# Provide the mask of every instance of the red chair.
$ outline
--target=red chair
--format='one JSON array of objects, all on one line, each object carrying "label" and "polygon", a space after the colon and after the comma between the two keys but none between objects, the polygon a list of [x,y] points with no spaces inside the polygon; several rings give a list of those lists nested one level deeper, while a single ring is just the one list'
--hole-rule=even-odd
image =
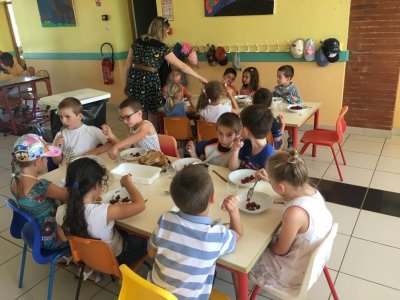
[{"label": "red chair", "polygon": [[180,158],[180,156],[177,147],[177,143],[174,137],[166,135],[160,134],[158,134],[158,137],[161,150],[165,155],[174,157],[179,158]]},{"label": "red chair", "polygon": [[343,143],[343,134],[346,130],[347,126],[344,117],[348,110],[348,106],[344,106],[341,110],[338,118],[336,122],[336,130],[324,130],[320,129],[314,130],[310,130],[305,132],[301,140],[304,145],[300,151],[300,155],[304,153],[310,144],[324,146],[328,146],[331,148],[339,175],[341,181],[343,181],[342,175],[336,155],[335,151],[333,147],[336,143],[338,144],[343,161],[344,165],[346,165],[346,161],[343,153],[341,144]]}]

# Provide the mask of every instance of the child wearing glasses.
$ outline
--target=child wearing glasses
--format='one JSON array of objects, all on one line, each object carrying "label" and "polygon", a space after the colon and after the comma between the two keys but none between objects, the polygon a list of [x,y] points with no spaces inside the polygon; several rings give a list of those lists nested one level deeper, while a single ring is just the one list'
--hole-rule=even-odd
[{"label": "child wearing glasses", "polygon": [[[69,96],[61,101],[58,106],[58,114],[62,124],[62,128],[56,135],[53,142],[54,145],[62,149],[61,155],[53,158],[53,162],[56,164],[68,163],[77,157],[84,155],[97,155],[109,150],[112,145],[109,141],[106,135],[102,133],[102,130],[94,126],[90,126],[83,124],[82,120],[83,116],[83,109],[81,103],[78,99]],[[96,147],[101,144],[103,146]]]},{"label": "child wearing glasses", "polygon": [[109,139],[113,145],[109,149],[108,154],[111,159],[116,159],[119,151],[131,147],[131,146],[143,148],[147,150],[155,150],[160,151],[160,147],[156,130],[154,126],[150,121],[144,120],[142,115],[143,113],[141,104],[138,100],[127,98],[119,106],[119,113],[120,115],[119,120],[123,122],[128,128],[128,135],[125,139],[119,140],[113,133],[108,125],[102,125],[103,132]]}]

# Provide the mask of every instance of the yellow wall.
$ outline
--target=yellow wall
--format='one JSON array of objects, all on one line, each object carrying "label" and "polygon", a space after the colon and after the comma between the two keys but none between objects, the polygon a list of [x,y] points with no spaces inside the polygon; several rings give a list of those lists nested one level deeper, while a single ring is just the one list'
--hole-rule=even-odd
[{"label": "yellow wall", "polygon": [[4,52],[13,52],[14,50],[12,39],[10,32],[10,29],[8,25],[5,9],[4,5],[5,4],[0,2],[0,33],[1,31],[0,38],[0,50]]}]

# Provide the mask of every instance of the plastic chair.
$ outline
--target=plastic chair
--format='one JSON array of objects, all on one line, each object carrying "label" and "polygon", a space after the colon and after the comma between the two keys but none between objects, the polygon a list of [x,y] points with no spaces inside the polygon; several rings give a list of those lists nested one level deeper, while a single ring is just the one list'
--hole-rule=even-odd
[{"label": "plastic chair", "polygon": [[346,131],[347,127],[344,117],[348,110],[348,106],[344,106],[341,110],[338,118],[336,122],[336,130],[327,130],[319,129],[306,131],[302,137],[301,142],[305,144],[300,151],[300,155],[304,153],[310,144],[330,147],[332,152],[339,175],[341,181],[343,181],[342,175],[336,155],[335,151],[333,147],[336,143],[338,144],[343,161],[344,165],[346,165],[346,161],[343,153],[341,144],[343,143],[343,133]]},{"label": "plastic chair", "polygon": [[[173,300],[178,299],[177,297],[168,291],[144,279],[138,275],[127,266],[124,264],[120,266],[120,270],[123,276],[122,285],[118,299],[119,300],[141,299],[162,300]],[[231,298],[220,291],[212,290],[209,300],[228,300]]]},{"label": "plastic chair", "polygon": [[119,265],[111,249],[104,241],[84,238],[73,236],[67,238],[70,244],[71,252],[74,262],[81,264],[81,270],[77,289],[75,298],[76,300],[79,298],[80,290],[83,279],[83,275],[85,264],[92,268],[100,272],[116,276],[122,279],[122,275],[119,268]]},{"label": "plastic chair", "polygon": [[192,139],[192,132],[190,123],[188,118],[186,117],[165,117],[163,118],[164,124],[164,131],[165,135],[173,136],[177,141],[184,141]]},{"label": "plastic chair", "polygon": [[[330,276],[329,271],[325,265],[328,260],[329,260],[334,240],[336,236],[338,228],[338,223],[333,223],[331,230],[327,236],[322,242],[314,251],[310,258],[302,284],[298,290],[282,290],[275,288],[264,288],[269,294],[275,298],[289,300],[306,300],[308,291],[317,280],[323,270],[332,294],[332,296],[335,300],[339,299],[332,280]],[[249,300],[254,300],[261,288],[256,284]],[[254,277],[250,275],[250,278],[255,281]]]},{"label": "plastic chair", "polygon": [[165,155],[174,157],[179,158],[180,158],[180,156],[177,147],[177,143],[174,137],[166,135],[160,134],[158,134],[159,144],[160,142],[161,153],[162,151]]},{"label": "plastic chair", "polygon": [[269,145],[270,144],[273,148],[274,146],[274,139],[271,131],[269,131],[266,137],[266,139]]},{"label": "plastic chair", "polygon": [[216,124],[214,123],[208,122],[201,120],[197,120],[197,137],[198,141],[209,140],[219,137],[217,135]]},{"label": "plastic chair", "polygon": [[69,247],[63,248],[61,249],[49,250],[41,248],[42,242],[42,233],[39,226],[32,216],[20,208],[18,206],[14,200],[8,199],[7,198],[6,203],[13,211],[13,216],[10,228],[10,232],[13,237],[18,239],[22,238],[24,242],[18,287],[22,288],[26,256],[28,245],[32,250],[32,255],[34,260],[39,264],[51,264],[50,269],[50,273],[48,289],[47,299],[50,300],[52,296],[52,292],[55,267],[56,263],[61,257],[70,255],[70,251]]}]

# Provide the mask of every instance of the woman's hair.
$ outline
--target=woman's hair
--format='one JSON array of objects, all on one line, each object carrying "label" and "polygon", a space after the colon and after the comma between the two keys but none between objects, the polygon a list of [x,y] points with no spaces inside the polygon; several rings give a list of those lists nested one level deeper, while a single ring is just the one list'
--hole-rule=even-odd
[{"label": "woman's hair", "polygon": [[308,172],[304,161],[299,155],[296,150],[292,149],[287,152],[282,151],[275,154],[269,158],[266,165],[266,169],[269,177],[277,182],[281,182],[285,181],[295,187],[298,187],[302,186],[308,182]]},{"label": "woman's hair", "polygon": [[181,84],[172,82],[166,85],[166,108],[168,112],[172,111],[174,107],[177,103],[182,101],[182,88]]},{"label": "woman's hair", "polygon": [[147,34],[142,36],[142,39],[146,40],[151,39],[155,39],[162,42],[166,37],[167,36],[166,32],[170,27],[170,25],[167,18],[161,17],[157,17],[152,20],[152,21],[149,26]]},{"label": "woman's hair", "polygon": [[198,101],[197,108],[198,111],[205,108],[207,105],[220,99],[223,94],[223,89],[221,83],[218,81],[213,80],[207,83],[203,89],[202,87],[202,92],[199,97]]},{"label": "woman's hair", "polygon": [[250,74],[250,81],[249,83],[245,85],[246,84],[242,85],[249,90],[252,91],[256,91],[259,87],[259,75],[258,70],[254,67],[249,67],[245,69],[244,68],[243,74],[247,72],[248,73]]},{"label": "woman's hair", "polygon": [[15,155],[16,154],[12,153],[12,158],[11,165],[12,175],[15,181],[16,185],[16,193],[17,199],[20,195],[23,187],[22,186],[19,178],[18,175],[19,174],[18,169],[20,170],[30,166],[35,162],[33,161],[26,161],[22,162],[16,159]]},{"label": "woman's hair", "polygon": [[62,227],[66,235],[73,235],[88,238],[89,236],[87,228],[87,223],[85,217],[85,207],[83,202],[85,195],[98,185],[107,185],[108,177],[106,168],[93,159],[85,157],[73,161],[69,165],[67,171],[65,187],[66,187],[69,193],[69,198],[67,204],[66,214],[64,218],[64,222]]}]

